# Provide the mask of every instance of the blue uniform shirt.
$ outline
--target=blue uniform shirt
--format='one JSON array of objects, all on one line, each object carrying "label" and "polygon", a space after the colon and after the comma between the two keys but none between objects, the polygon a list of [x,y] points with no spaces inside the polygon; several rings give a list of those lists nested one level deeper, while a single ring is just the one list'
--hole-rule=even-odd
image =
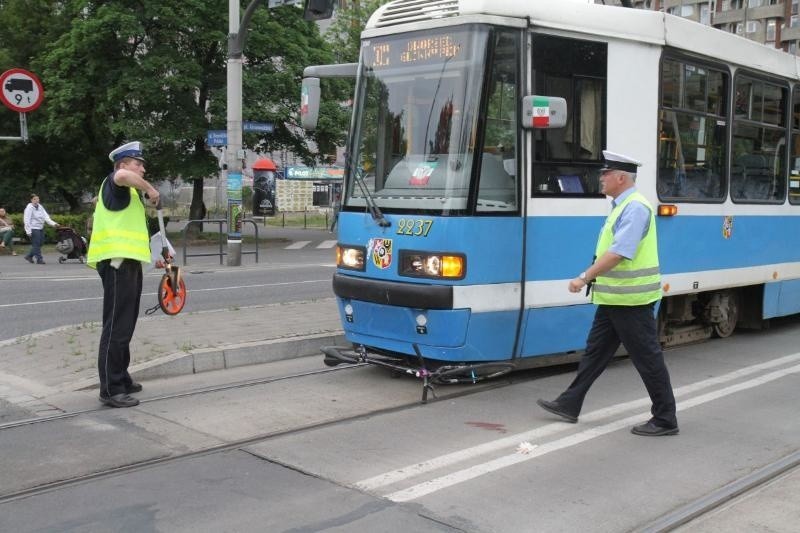
[{"label": "blue uniform shirt", "polygon": [[[623,210],[612,228],[614,238],[609,250],[627,259],[632,259],[635,255],[639,243],[648,231],[650,222],[650,210],[640,202],[631,201]],[[635,187],[631,187],[612,201],[612,209],[622,202],[635,191]]]}]

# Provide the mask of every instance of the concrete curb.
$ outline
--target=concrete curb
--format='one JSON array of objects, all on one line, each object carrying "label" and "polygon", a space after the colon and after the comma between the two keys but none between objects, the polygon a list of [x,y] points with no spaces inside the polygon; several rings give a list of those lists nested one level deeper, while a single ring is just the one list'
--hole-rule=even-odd
[{"label": "concrete curb", "polygon": [[[227,345],[216,347],[177,352],[132,366],[128,371],[135,380],[142,380],[163,378],[272,362],[318,354],[322,357],[321,348],[325,346],[347,344],[344,334],[340,331],[327,333],[304,335]],[[74,382],[69,385],[69,390],[84,390],[98,387],[97,377]]]}]

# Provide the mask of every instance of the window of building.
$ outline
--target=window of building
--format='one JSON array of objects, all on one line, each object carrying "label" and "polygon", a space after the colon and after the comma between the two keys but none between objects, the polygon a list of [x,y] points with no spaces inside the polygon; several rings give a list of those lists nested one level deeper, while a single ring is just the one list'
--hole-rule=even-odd
[{"label": "window of building", "polygon": [[776,33],[777,21],[774,19],[770,19],[767,21],[766,32],[766,40],[771,41],[773,45],[776,38]]},{"label": "window of building", "polygon": [[706,3],[700,6],[700,23],[707,25],[711,25],[711,20],[709,7]]},{"label": "window of building", "polygon": [[659,198],[666,201],[704,201],[721,202],[724,198],[727,125],[726,121],[728,73],[715,68],[676,58],[665,58],[662,63],[661,76],[662,99],[659,114],[659,142],[657,187]]},{"label": "window of building", "polygon": [[599,184],[596,178],[597,170],[601,165],[602,148],[605,144],[607,45],[602,43],[542,35],[534,35],[533,40],[533,59],[535,94],[566,98],[568,113],[567,125],[563,128],[547,130],[535,130],[535,146],[532,195],[536,196],[549,195],[599,195]]},{"label": "window of building", "polygon": [[791,148],[789,168],[789,201],[793,204],[800,204],[800,86],[795,85],[792,100],[792,127]]},{"label": "window of building", "polygon": [[764,4],[763,0],[747,0],[747,4],[749,8],[754,8],[762,6]]},{"label": "window of building", "polygon": [[735,34],[742,36],[744,32],[744,24],[740,22],[738,23],[736,23],[735,30]]},{"label": "window of building", "polygon": [[683,17],[692,17],[694,14],[694,5],[680,5],[669,8],[667,12],[670,14]]},{"label": "window of building", "polygon": [[758,32],[761,26],[761,22],[759,21],[747,21],[746,26],[746,33],[749,35],[753,34]]},{"label": "window of building", "polygon": [[786,130],[787,124],[786,110],[788,95],[788,87],[744,75],[740,75],[736,79],[731,162],[731,177],[730,192],[732,201],[750,203],[782,203],[786,194],[786,167],[785,163],[787,138]]}]

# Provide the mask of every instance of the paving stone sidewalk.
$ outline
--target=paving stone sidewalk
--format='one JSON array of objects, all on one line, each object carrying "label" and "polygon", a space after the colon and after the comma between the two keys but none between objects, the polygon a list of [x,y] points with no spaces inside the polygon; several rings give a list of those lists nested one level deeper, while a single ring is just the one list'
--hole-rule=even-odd
[{"label": "paving stone sidewalk", "polygon": [[[342,343],[341,326],[334,298],[319,300],[186,313],[171,317],[161,314],[140,318],[131,344],[132,358],[130,370],[134,377],[144,378],[164,377],[272,361],[316,353],[321,345]],[[11,384],[15,391],[25,391],[36,398],[52,393],[78,390],[97,386],[97,354],[101,324],[93,322],[43,332],[0,343],[0,381]]]}]

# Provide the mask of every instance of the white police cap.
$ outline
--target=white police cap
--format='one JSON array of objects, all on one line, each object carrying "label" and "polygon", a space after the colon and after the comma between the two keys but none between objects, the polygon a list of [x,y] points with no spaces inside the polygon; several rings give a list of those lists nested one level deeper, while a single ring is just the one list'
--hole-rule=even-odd
[{"label": "white police cap", "polygon": [[605,150],[603,150],[604,161],[604,165],[601,170],[620,170],[632,173],[636,173],[639,166],[643,166],[641,162],[627,156],[617,153]]},{"label": "white police cap", "polygon": [[125,157],[129,157],[144,161],[143,154],[140,141],[133,141],[135,142],[130,142],[118,147],[109,153],[109,158],[112,162],[116,162]]}]

